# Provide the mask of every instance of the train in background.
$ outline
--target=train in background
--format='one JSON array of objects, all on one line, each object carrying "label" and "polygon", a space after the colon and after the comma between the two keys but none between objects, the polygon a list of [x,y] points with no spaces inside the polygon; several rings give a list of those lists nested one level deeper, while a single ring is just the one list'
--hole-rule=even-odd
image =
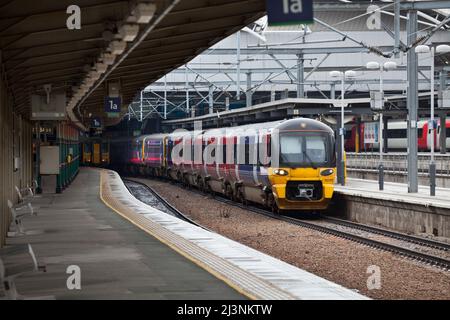
[{"label": "train in background", "polygon": [[[388,150],[395,151],[406,151],[407,147],[407,121],[389,121],[387,130],[388,146]],[[357,138],[357,125],[353,125],[346,130],[345,143],[345,151],[355,151],[357,142],[359,139],[359,150],[362,152],[370,152],[379,149],[379,143],[364,143],[364,140],[366,123],[360,123],[359,138]],[[418,150],[422,152],[431,151],[432,135],[428,120],[421,120],[417,122],[418,134]],[[435,150],[440,150],[440,141],[439,136],[442,129],[439,119],[435,132]],[[447,150],[450,150],[450,120],[446,120],[446,146]]]},{"label": "train in background", "polygon": [[[166,177],[203,190],[222,194],[236,201],[245,202],[250,201],[270,208],[274,211],[287,210],[298,210],[317,211],[327,209],[333,195],[336,170],[335,137],[332,129],[319,121],[303,118],[227,128],[218,128],[197,132],[146,135],[134,138],[130,141],[126,139],[111,141],[110,151],[112,162],[111,167],[117,170],[126,169],[130,174]],[[211,163],[194,161],[195,148],[201,148],[202,152],[212,144],[216,145],[212,151],[216,160]],[[181,155],[182,162],[172,160],[174,149],[182,143],[187,143],[192,150],[189,155]],[[273,160],[265,164],[259,158],[260,148],[267,148],[267,157]],[[249,135],[248,128],[258,133]],[[278,166],[271,166],[276,162],[274,157],[279,160]]]},{"label": "train in background", "polygon": [[87,166],[107,167],[110,163],[110,144],[109,140],[104,139],[95,137],[97,138],[87,138],[82,140],[80,145],[82,150],[82,165]]}]

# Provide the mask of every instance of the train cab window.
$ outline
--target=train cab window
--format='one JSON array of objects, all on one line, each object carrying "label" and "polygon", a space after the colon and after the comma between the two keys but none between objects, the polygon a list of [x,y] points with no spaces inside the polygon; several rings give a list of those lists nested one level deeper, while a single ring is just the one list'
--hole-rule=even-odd
[{"label": "train cab window", "polygon": [[419,128],[418,131],[418,137],[422,137],[423,135],[423,128]]},{"label": "train cab window", "polygon": [[318,136],[314,136],[307,139],[306,140],[306,152],[309,156],[310,160],[316,163],[322,163],[326,161],[326,153],[325,142],[324,137]]},{"label": "train cab window", "polygon": [[288,167],[313,167],[326,164],[328,162],[327,152],[329,148],[327,137],[320,135],[310,135],[312,136],[300,135],[286,134],[280,136],[280,165]]}]

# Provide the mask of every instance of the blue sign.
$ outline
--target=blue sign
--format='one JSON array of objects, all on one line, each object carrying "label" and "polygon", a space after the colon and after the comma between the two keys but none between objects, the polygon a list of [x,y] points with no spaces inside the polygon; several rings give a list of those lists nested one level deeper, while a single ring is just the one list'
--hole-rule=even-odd
[{"label": "blue sign", "polygon": [[101,120],[101,119],[97,117],[93,117],[95,118],[92,118],[92,127],[95,128],[100,128],[102,127]]},{"label": "blue sign", "polygon": [[110,113],[120,113],[121,107],[121,98],[119,97],[107,97],[105,100],[105,112]]},{"label": "blue sign", "polygon": [[266,0],[266,10],[268,15],[268,19],[269,25],[283,25],[302,24],[306,24],[313,23],[313,0]]}]

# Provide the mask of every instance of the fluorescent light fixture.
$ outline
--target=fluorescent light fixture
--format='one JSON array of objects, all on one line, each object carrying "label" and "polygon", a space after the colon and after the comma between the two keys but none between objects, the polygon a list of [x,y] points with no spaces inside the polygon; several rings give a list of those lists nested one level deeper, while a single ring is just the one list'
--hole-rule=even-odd
[{"label": "fluorescent light fixture", "polygon": [[440,45],[436,47],[436,53],[440,54],[449,53],[450,53],[450,45]]},{"label": "fluorescent light fixture", "polygon": [[383,67],[384,67],[385,70],[392,70],[397,68],[397,66],[398,66],[396,62],[392,61],[388,61],[386,62],[385,62]]},{"label": "fluorescent light fixture", "polygon": [[96,71],[100,73],[105,73],[108,67],[108,65],[104,63],[97,63],[95,67]]},{"label": "fluorescent light fixture", "polygon": [[104,53],[102,56],[102,60],[104,64],[108,65],[112,65],[114,63],[116,56],[114,54],[108,53]]},{"label": "fluorescent light fixture", "polygon": [[123,53],[125,50],[127,45],[126,42],[116,40],[111,42],[108,49],[110,50],[111,54],[115,55],[119,55]]},{"label": "fluorescent light fixture", "polygon": [[339,71],[332,71],[328,74],[333,78],[337,78],[342,77],[343,73]]},{"label": "fluorescent light fixture", "polygon": [[380,65],[379,63],[375,61],[371,61],[366,64],[366,68],[371,70],[380,69]]},{"label": "fluorescent light fixture", "polygon": [[156,11],[156,5],[153,3],[140,3],[135,7],[134,14],[136,18],[136,22],[140,24],[145,24],[150,22],[154,15]]},{"label": "fluorescent light fixture", "polygon": [[125,24],[121,26],[119,30],[120,37],[121,37],[123,41],[130,42],[134,41],[134,40],[137,36],[139,32],[139,26],[136,24]]},{"label": "fluorescent light fixture", "polygon": [[419,54],[428,53],[430,53],[430,47],[426,45],[420,45],[415,48],[415,52]]}]

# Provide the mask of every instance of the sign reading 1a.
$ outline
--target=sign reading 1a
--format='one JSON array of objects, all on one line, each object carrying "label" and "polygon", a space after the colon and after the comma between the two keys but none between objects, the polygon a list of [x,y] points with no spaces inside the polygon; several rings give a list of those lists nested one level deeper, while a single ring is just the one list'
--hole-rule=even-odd
[{"label": "sign reading 1a", "polygon": [[107,97],[105,100],[105,112],[110,113],[120,113],[121,107],[121,98],[119,97]]},{"label": "sign reading 1a", "polygon": [[287,25],[308,24],[313,23],[313,0],[266,0],[266,6],[268,17],[269,25],[277,26],[282,25]]}]

